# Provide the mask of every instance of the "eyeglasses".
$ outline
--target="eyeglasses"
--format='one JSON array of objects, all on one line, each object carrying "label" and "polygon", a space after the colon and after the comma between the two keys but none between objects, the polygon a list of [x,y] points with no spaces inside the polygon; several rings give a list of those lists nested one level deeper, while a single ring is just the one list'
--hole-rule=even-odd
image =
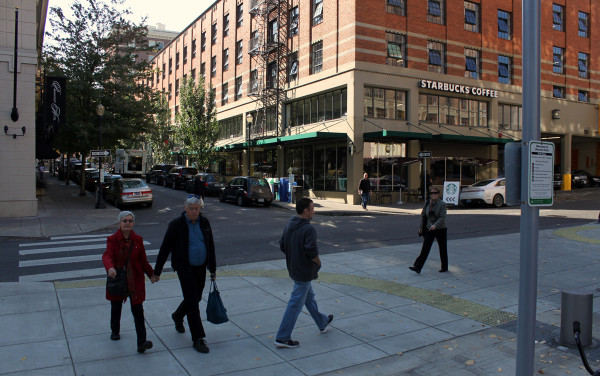
[{"label": "eyeglasses", "polygon": [[187,196],[186,199],[194,198],[198,199],[202,198],[199,195],[191,194]]},{"label": "eyeglasses", "polygon": [[135,221],[132,219],[122,219],[121,222],[124,223],[132,223]]},{"label": "eyeglasses", "polygon": [[430,194],[438,194],[441,192],[437,191],[434,191],[430,192]]}]

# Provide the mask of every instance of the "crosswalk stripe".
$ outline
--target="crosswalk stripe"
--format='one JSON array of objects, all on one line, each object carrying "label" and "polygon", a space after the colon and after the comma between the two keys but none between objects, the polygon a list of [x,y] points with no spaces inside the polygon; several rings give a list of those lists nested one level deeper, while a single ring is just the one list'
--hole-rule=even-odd
[{"label": "crosswalk stripe", "polygon": [[93,269],[87,269],[59,272],[38,274],[28,275],[19,276],[19,282],[36,282],[53,281],[57,280],[78,278],[85,277],[105,276],[107,271],[103,268],[95,268]]},{"label": "crosswalk stripe", "polygon": [[[80,262],[99,261],[103,260],[101,255],[87,255],[85,256],[78,256],[57,258],[37,259],[33,260],[19,261],[19,267],[30,267],[46,265],[61,264],[75,263]],[[159,249],[154,249],[150,250],[146,250],[147,256],[153,256],[158,254]]]},{"label": "crosswalk stripe", "polygon": [[61,236],[51,237],[51,240],[56,240],[73,239],[92,238],[104,237],[105,238],[113,234],[97,234],[95,235],[75,235]]},{"label": "crosswalk stripe", "polygon": [[[47,253],[62,252],[69,252],[85,250],[102,249],[106,248],[106,243],[97,243],[99,244],[87,245],[82,245],[59,247],[53,247],[29,249],[19,251],[19,255],[23,256],[26,255],[30,255]],[[144,240],[144,245],[149,245],[150,243]]]},{"label": "crosswalk stripe", "polygon": [[73,240],[53,241],[47,242],[33,243],[23,244],[19,244],[19,247],[25,247],[40,246],[47,245],[64,244],[85,243],[96,242],[100,242],[100,244],[106,244],[106,238],[93,238],[95,239]]}]

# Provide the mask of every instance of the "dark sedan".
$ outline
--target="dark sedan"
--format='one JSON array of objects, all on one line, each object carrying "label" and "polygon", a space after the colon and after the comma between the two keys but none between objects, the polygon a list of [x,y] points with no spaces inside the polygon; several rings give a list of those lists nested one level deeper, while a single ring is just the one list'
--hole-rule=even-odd
[{"label": "dark sedan", "polygon": [[219,200],[222,202],[229,201],[233,201],[240,206],[243,206],[249,204],[262,204],[266,207],[270,206],[273,200],[273,196],[269,184],[266,179],[258,177],[235,177],[223,188],[219,194]]},{"label": "dark sedan", "polygon": [[572,176],[578,176],[580,177],[585,176],[587,181],[587,186],[594,187],[600,186],[600,177],[596,176],[593,175],[586,171],[582,170],[573,170],[572,172]]},{"label": "dark sedan", "polygon": [[571,182],[572,188],[581,188],[585,187],[589,185],[588,174],[579,170],[572,170],[571,173]]},{"label": "dark sedan", "polygon": [[224,176],[219,174],[209,173],[197,173],[193,179],[187,181],[186,188],[187,193],[193,193],[196,181],[200,179],[204,185],[204,195],[213,195],[218,196],[221,190],[226,184],[226,180]]}]

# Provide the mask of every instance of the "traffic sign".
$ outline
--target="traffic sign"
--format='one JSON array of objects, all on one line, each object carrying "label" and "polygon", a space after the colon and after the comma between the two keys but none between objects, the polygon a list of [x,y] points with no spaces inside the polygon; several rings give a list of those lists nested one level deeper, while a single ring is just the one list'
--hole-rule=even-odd
[{"label": "traffic sign", "polygon": [[431,157],[432,154],[431,151],[422,151],[418,153],[418,157],[421,158]]},{"label": "traffic sign", "polygon": [[111,154],[110,150],[106,149],[104,150],[91,150],[90,152],[90,156],[93,157],[107,157],[111,155]]}]

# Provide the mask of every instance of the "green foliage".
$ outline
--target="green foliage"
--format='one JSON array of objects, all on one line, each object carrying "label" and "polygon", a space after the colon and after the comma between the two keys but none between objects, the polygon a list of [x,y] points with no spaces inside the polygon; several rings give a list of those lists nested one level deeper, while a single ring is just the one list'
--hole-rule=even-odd
[{"label": "green foliage", "polygon": [[185,150],[186,154],[190,154],[197,162],[199,170],[204,170],[215,160],[216,156],[214,149],[219,133],[219,125],[216,119],[215,94],[211,87],[207,92],[204,81],[200,75],[198,83],[193,76],[190,80],[186,76],[180,89],[180,103],[179,112],[176,116],[177,127],[176,128],[176,133]]},{"label": "green foliage", "polygon": [[156,111],[155,120],[156,126],[148,134],[148,140],[151,146],[153,153],[153,163],[167,163],[171,162],[171,154],[173,147],[173,133],[170,120],[170,110],[168,106],[168,102],[164,93],[159,93],[161,94],[156,102]]},{"label": "green foliage", "polygon": [[66,125],[60,129],[54,140],[54,145],[62,151],[80,151],[85,154],[88,150],[100,147],[98,119],[95,108],[101,102],[106,109],[102,129],[102,148],[131,147],[142,142],[145,132],[154,129],[154,117],[157,107],[154,103],[157,95],[145,84],[151,73],[149,63],[143,59],[135,60],[139,53],[151,48],[141,42],[147,34],[147,29],[142,23],[136,24],[123,17],[131,12],[116,10],[115,5],[123,4],[122,0],[110,0],[109,4],[96,0],[81,0],[70,5],[74,15],[69,19],[59,7],[50,8],[50,23],[53,29],[47,35],[43,58],[45,74],[67,77],[67,94]]}]

